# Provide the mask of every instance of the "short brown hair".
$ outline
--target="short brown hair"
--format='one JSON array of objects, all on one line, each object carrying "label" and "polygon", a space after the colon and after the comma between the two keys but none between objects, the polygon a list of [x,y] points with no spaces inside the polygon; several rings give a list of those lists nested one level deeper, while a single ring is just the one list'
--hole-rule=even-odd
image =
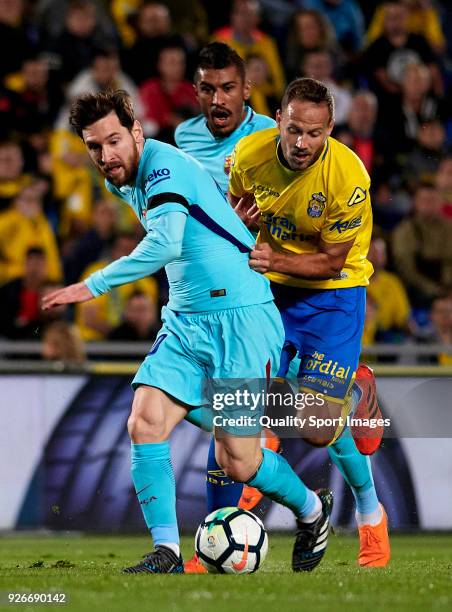
[{"label": "short brown hair", "polygon": [[112,112],[116,113],[121,124],[130,131],[134,125],[135,117],[131,97],[125,90],[118,90],[114,91],[106,91],[93,94],[89,93],[85,94],[73,102],[70,111],[70,124],[81,139],[83,130]]},{"label": "short brown hair", "polygon": [[310,78],[303,77],[295,79],[287,86],[281,102],[281,110],[284,110],[292,100],[309,101],[318,104],[326,104],[329,112],[330,120],[334,120],[334,102],[333,97],[329,89],[320,81]]}]

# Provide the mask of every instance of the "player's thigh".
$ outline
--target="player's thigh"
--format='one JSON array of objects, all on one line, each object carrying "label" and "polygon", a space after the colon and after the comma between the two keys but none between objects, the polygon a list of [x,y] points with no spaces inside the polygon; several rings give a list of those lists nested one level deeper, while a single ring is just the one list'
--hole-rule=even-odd
[{"label": "player's thigh", "polygon": [[303,349],[298,375],[299,392],[310,393],[317,399],[304,409],[303,416],[307,417],[306,439],[319,445],[330,442],[340,434],[350,408],[349,397],[359,360],[365,312],[365,289],[361,287],[346,289],[339,289],[326,293],[322,302],[322,295],[312,303],[314,317],[304,331]]},{"label": "player's thigh", "polygon": [[163,391],[169,396],[184,405],[195,407],[203,405],[203,390],[205,375],[205,368],[196,355],[196,342],[199,331],[196,325],[189,326],[184,322],[184,318],[164,307],[162,311],[163,325],[152,347],[139,368],[132,382],[132,386],[135,390],[140,386],[154,387]]}]

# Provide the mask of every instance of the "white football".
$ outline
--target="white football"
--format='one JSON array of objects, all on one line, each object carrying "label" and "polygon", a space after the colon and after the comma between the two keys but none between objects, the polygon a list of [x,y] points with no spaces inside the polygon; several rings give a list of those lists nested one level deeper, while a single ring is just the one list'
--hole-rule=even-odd
[{"label": "white football", "polygon": [[235,507],[225,507],[211,513],[204,519],[198,528],[195,538],[195,549],[200,560],[209,573],[244,574],[254,572],[260,567],[266,556],[268,548],[268,538],[267,533],[261,521],[251,512]]}]

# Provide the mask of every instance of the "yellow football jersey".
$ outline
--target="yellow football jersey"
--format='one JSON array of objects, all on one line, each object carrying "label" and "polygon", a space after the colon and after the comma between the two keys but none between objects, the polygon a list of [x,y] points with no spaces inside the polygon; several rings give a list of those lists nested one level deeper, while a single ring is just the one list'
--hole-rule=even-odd
[{"label": "yellow football jersey", "polygon": [[247,193],[253,192],[262,215],[261,229],[258,236],[258,242],[268,242],[274,251],[298,253],[318,253],[318,243],[320,239],[328,243],[339,243],[355,240],[342,270],[336,278],[323,280],[310,280],[275,272],[268,272],[268,278],[277,283],[305,288],[332,289],[367,285],[373,270],[371,263],[366,259],[372,231],[372,215],[369,192],[370,178],[360,159],[347,147],[333,138],[329,137],[320,156],[315,163],[304,171],[293,171],[284,166],[278,158],[279,130],[275,127],[251,134],[240,140],[234,151],[231,166],[229,189],[233,195],[239,197]]}]

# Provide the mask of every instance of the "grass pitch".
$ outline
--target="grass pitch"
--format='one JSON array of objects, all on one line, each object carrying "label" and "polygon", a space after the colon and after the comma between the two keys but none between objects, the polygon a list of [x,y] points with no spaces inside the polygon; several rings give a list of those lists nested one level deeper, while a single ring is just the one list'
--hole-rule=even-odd
[{"label": "grass pitch", "polygon": [[[325,559],[312,574],[293,574],[290,568],[292,541],[290,536],[269,534],[269,554],[263,566],[256,574],[244,576],[206,575],[133,576],[120,574],[121,567],[135,563],[151,546],[147,537],[115,536],[79,536],[66,533],[58,536],[7,535],[0,537],[0,609],[42,610],[50,606],[67,610],[118,612],[142,610],[182,612],[194,610],[265,612],[355,611],[372,612],[379,610],[452,610],[452,534],[408,536],[404,535],[392,536],[392,560],[389,568],[368,570],[359,569],[356,562],[358,542],[356,536],[332,535]],[[5,604],[8,592],[55,593],[66,592],[68,604]],[[182,549],[185,559],[193,553],[193,539],[183,538]]]}]

